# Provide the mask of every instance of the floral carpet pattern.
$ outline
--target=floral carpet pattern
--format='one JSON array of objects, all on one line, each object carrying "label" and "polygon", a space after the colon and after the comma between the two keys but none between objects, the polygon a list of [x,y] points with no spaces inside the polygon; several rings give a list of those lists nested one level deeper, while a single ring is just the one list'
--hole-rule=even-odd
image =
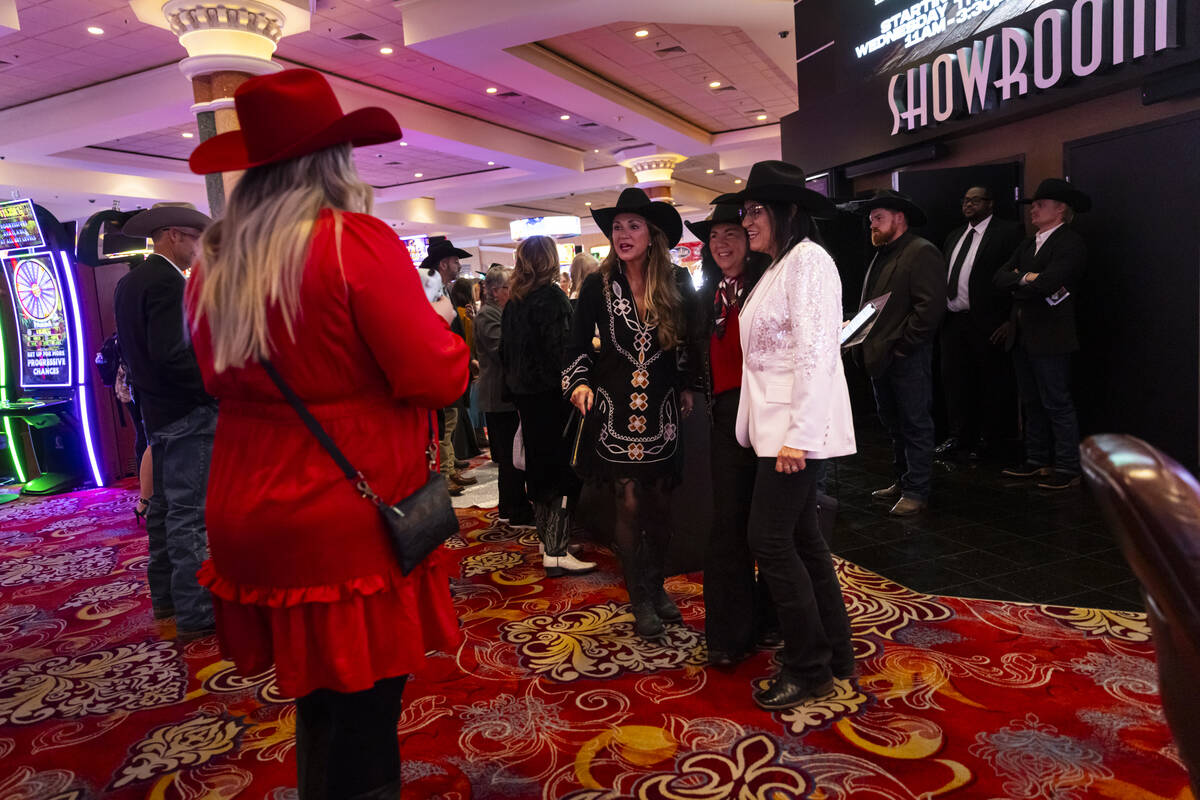
[{"label": "floral carpet pattern", "polygon": [[[1137,613],[959,599],[917,594],[845,561],[838,566],[853,625],[859,674],[816,702],[781,713],[761,712],[750,703],[751,689],[772,673],[771,653],[760,653],[731,671],[705,669],[702,588],[697,575],[673,578],[667,583],[685,619],[652,644],[636,638],[613,558],[601,551],[599,572],[573,579],[545,580],[533,533],[497,525],[493,509],[459,509],[461,534],[448,543],[462,568],[452,587],[466,639],[459,652],[435,656],[409,684],[401,725],[405,798],[568,798],[572,800],[711,800],[1041,798],[1048,800],[1191,798],[1186,776],[1163,719],[1148,625]],[[7,800],[159,800],[294,800],[294,706],[276,690],[271,673],[241,676],[219,655],[214,637],[179,645],[170,624],[153,621],[146,586],[147,538],[134,524],[132,490],[116,487],[0,506],[0,798]]]}]

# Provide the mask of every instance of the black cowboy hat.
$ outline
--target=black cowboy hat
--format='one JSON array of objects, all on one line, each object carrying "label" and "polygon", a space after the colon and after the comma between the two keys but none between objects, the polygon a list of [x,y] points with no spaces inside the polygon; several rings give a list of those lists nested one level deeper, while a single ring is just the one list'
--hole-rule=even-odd
[{"label": "black cowboy hat", "polygon": [[856,205],[859,212],[868,214],[873,210],[881,208],[904,213],[909,227],[917,227],[923,225],[927,222],[927,217],[924,211],[919,207],[907,196],[889,189],[877,191],[874,196]]},{"label": "black cowboy hat", "polygon": [[1088,195],[1077,189],[1065,179],[1055,178],[1047,178],[1040,183],[1033,197],[1019,199],[1018,203],[1025,204],[1044,199],[1054,200],[1065,203],[1075,211],[1081,213],[1089,211],[1092,207],[1092,203]]},{"label": "black cowboy hat", "polygon": [[450,240],[444,239],[430,244],[427,254],[419,266],[420,269],[434,270],[442,259],[453,256],[462,259],[471,258],[471,254],[454,246]]},{"label": "black cowboy hat", "polygon": [[799,167],[783,161],[770,160],[754,163],[742,191],[720,195],[710,202],[716,205],[741,205],[748,200],[767,202],[793,203],[814,217],[829,219],[837,216],[836,207],[828,198],[818,192],[807,188],[805,172]]},{"label": "black cowboy hat", "polygon": [[641,188],[631,187],[622,191],[614,208],[592,209],[591,213],[594,220],[606,237],[611,241],[613,223],[617,214],[630,213],[639,215],[663,231],[667,238],[669,247],[674,247],[680,240],[683,230],[681,216],[671,204],[659,201],[652,201]]},{"label": "black cowboy hat", "polygon": [[707,244],[712,228],[715,224],[733,224],[741,227],[741,219],[740,210],[737,206],[726,204],[716,206],[709,218],[696,222],[685,222],[686,227],[703,243]]}]

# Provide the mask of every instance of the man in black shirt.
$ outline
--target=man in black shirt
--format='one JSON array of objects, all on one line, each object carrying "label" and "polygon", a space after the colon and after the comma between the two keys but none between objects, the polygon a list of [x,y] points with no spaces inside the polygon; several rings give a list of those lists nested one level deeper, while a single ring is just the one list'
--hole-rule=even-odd
[{"label": "man in black shirt", "polygon": [[208,471],[217,417],[216,401],[204,390],[201,374],[186,333],[183,304],[186,281],[184,273],[200,253],[200,236],[211,220],[191,206],[160,204],[131,218],[122,229],[125,235],[151,237],[155,252],[119,282],[114,296],[118,337],[128,368],[128,377],[141,408],[153,462],[153,491],[147,516],[150,559],[147,572],[155,618],[175,616],[179,639],[185,641],[209,634],[215,627],[210,593],[198,584],[196,573],[208,553],[204,513]]}]

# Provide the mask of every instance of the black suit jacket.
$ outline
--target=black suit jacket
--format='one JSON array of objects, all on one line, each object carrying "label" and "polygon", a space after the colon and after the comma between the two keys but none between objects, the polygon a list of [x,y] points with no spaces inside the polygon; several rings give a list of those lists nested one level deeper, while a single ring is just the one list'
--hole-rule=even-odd
[{"label": "black suit jacket", "polygon": [[896,355],[905,356],[921,345],[933,339],[945,311],[947,270],[945,260],[935,245],[907,231],[903,236],[878,251],[866,273],[860,305],[889,291],[891,295],[862,346],[863,363],[869,375],[876,378],[884,373]]},{"label": "black suit jacket", "polygon": [[128,376],[140,405],[147,433],[151,433],[186,415],[199,406],[216,403],[205,391],[194,353],[186,335],[183,304],[186,280],[166,258],[153,254],[119,281],[114,296],[116,325],[122,356],[128,366]]},{"label": "black suit jacket", "polygon": [[[993,215],[978,247],[968,282],[968,297],[969,307],[967,319],[984,334],[989,335],[1009,318],[1011,309],[1011,292],[996,286],[993,279],[997,271],[1008,262],[1024,237],[1023,227],[1019,223],[998,219]],[[947,265],[951,265],[953,250],[968,229],[965,224],[951,232],[946,241],[943,251]]]},{"label": "black suit jacket", "polygon": [[[1016,335],[1010,342],[1017,341],[1032,355],[1053,355],[1069,353],[1079,349],[1075,320],[1076,293],[1084,273],[1086,258],[1086,246],[1082,237],[1066,224],[1052,233],[1035,256],[1035,237],[1025,239],[1007,263],[995,276],[995,284],[1010,291],[1012,295],[1012,314]],[[1045,300],[1064,286],[1071,294],[1059,304],[1052,306]],[[1019,284],[1024,273],[1036,273],[1039,277],[1027,284]]]}]

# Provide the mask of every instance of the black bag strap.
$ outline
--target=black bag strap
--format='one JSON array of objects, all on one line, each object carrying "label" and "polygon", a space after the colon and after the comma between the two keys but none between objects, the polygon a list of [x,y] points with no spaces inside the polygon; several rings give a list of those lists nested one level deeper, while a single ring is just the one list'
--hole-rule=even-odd
[{"label": "black bag strap", "polygon": [[[371,488],[367,482],[365,476],[352,465],[318,421],[279,373],[269,360],[263,359],[260,363],[273,382],[310,431],[339,467],[347,479],[355,484],[355,488],[366,498],[378,506],[385,503]],[[433,435],[431,411],[427,417],[431,442]]]}]

